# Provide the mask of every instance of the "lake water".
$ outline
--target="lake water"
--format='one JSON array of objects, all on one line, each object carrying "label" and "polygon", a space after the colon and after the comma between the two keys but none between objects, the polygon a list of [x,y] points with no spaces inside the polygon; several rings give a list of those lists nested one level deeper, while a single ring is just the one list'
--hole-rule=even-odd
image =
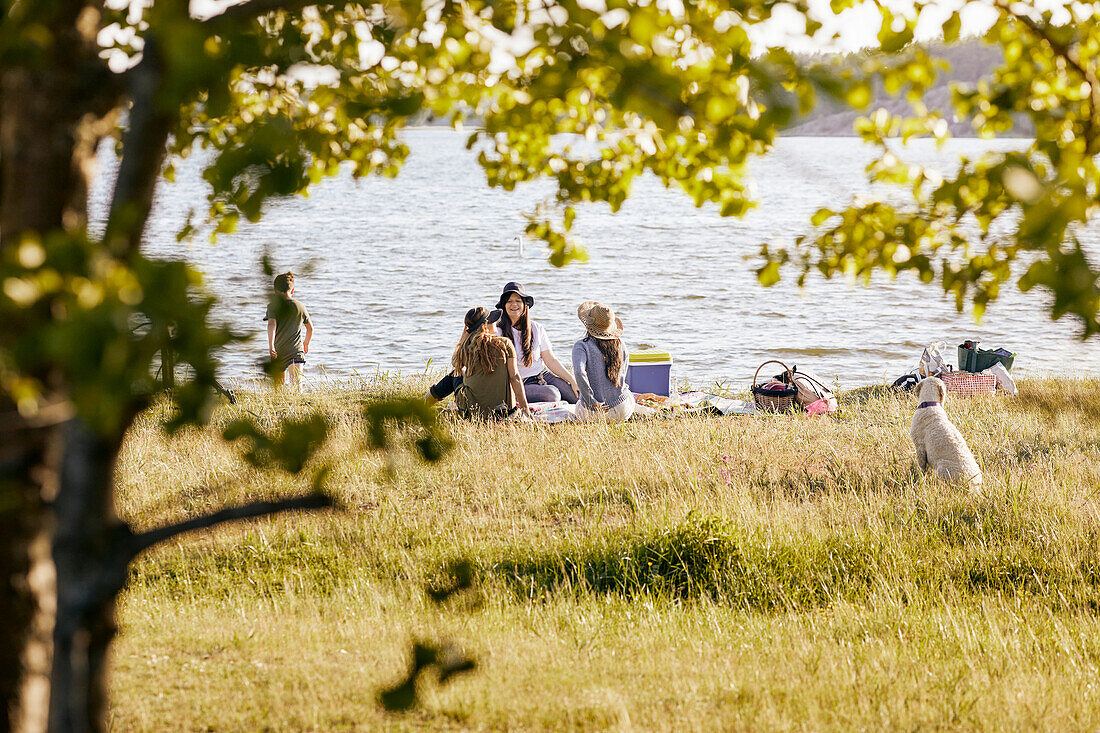
[{"label": "lake water", "polygon": [[[206,285],[221,301],[217,315],[256,338],[223,354],[224,376],[237,380],[258,377],[257,361],[266,353],[264,313],[269,284],[259,260],[267,247],[278,270],[296,272],[296,296],[309,310],[316,328],[306,374],[314,379],[396,370],[411,372],[446,366],[466,309],[475,305],[493,306],[505,281],[521,281],[536,301],[531,314],[545,324],[560,359],[567,364],[572,343],[583,334],[575,309],[584,300],[599,300],[617,309],[624,323],[626,346],[672,352],[674,377],[700,387],[717,381],[745,385],[762,362],[771,358],[805,367],[846,387],[891,380],[912,369],[927,342],[946,340],[950,362],[956,362],[955,345],[976,338],[987,348],[1002,346],[1018,353],[1014,372],[1064,372],[1071,369],[1100,375],[1100,339],[1078,341],[1079,325],[1070,319],[1049,320],[1046,292],[1021,293],[1010,284],[978,325],[935,286],[922,285],[913,278],[877,278],[869,285],[815,278],[802,290],[786,280],[773,288],[761,288],[746,257],[757,252],[762,242],[787,242],[808,229],[810,214],[820,206],[840,206],[871,190],[862,171],[872,152],[855,139],[787,138],[751,166],[760,205],[743,219],[723,219],[711,208],[696,209],[683,194],[644,179],[617,215],[598,204],[580,209],[573,232],[591,254],[588,263],[553,268],[539,243],[521,241],[525,216],[550,190],[538,184],[510,193],[488,188],[473,155],[464,149],[466,135],[445,128],[407,131],[412,154],[398,179],[326,179],[307,197],[273,202],[263,220],[211,245],[204,239],[179,245],[174,236],[192,206],[202,212],[205,189],[193,160],[178,171],[176,183],[161,182],[145,248],[151,256],[185,257],[205,273]],[[941,152],[926,142],[907,155],[920,162],[951,161],[952,156],[1015,143],[956,140]],[[111,162],[105,152],[103,174],[93,192],[93,220],[102,218]],[[1081,236],[1090,254],[1100,257],[1100,229]]]}]

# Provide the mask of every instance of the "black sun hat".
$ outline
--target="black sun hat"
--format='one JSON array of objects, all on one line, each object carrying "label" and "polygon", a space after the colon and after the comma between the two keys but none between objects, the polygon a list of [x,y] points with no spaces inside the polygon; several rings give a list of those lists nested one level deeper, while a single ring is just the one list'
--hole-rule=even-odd
[{"label": "black sun hat", "polygon": [[504,287],[503,291],[496,305],[496,308],[503,308],[508,296],[512,293],[517,293],[525,302],[528,308],[532,307],[534,301],[533,297],[527,294],[522,284],[515,282],[508,282]]}]

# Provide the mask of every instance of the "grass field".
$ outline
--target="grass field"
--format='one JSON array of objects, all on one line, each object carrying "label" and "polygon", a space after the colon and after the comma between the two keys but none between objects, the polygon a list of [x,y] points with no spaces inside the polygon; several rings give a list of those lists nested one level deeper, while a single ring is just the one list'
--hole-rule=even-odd
[{"label": "grass field", "polygon": [[[1022,382],[1020,397],[955,399],[946,406],[985,471],[985,489],[975,496],[916,473],[908,434],[914,401],[869,389],[849,394],[839,417],[703,417],[612,425],[479,425],[449,421],[456,447],[439,464],[421,464],[410,451],[386,455],[364,449],[360,403],[380,395],[423,393],[421,383],[380,380],[303,394],[254,393],[215,414],[211,428],[168,439],[150,414],[129,436],[122,462],[119,513],[141,529],[251,499],[301,493],[307,480],[253,469],[217,436],[240,413],[268,418],[322,411],[333,433],[318,459],[334,465],[329,486],[342,508],[317,514],[292,514],[182,537],[137,559],[121,603],[110,678],[111,724],[115,730],[551,729],[558,730],[1097,730],[1100,717],[1100,380],[1035,379]],[[420,704],[411,713],[386,713],[377,693],[406,674],[413,640],[451,644],[477,661],[477,668],[445,683],[422,679]],[[474,587],[439,605],[428,593],[463,559],[473,568]]]}]

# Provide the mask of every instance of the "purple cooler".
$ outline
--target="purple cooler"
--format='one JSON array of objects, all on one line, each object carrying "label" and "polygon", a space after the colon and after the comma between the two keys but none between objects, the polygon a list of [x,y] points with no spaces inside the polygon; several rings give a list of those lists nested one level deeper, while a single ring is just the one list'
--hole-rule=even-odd
[{"label": "purple cooler", "polygon": [[645,393],[667,396],[671,394],[671,369],[672,361],[669,352],[631,352],[628,356],[628,367],[626,377],[627,384],[631,391],[638,394]]}]

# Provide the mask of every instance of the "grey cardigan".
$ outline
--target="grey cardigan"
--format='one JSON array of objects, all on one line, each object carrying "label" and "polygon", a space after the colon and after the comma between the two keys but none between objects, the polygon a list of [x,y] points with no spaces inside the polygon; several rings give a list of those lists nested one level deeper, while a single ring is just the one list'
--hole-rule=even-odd
[{"label": "grey cardigan", "polygon": [[626,349],[622,348],[621,386],[616,387],[608,378],[603,355],[593,337],[587,336],[574,344],[572,351],[572,360],[575,379],[580,389],[580,404],[586,408],[590,408],[597,402],[603,403],[608,408],[613,408],[625,400],[629,394],[629,389],[626,385],[625,377],[628,364]]}]

